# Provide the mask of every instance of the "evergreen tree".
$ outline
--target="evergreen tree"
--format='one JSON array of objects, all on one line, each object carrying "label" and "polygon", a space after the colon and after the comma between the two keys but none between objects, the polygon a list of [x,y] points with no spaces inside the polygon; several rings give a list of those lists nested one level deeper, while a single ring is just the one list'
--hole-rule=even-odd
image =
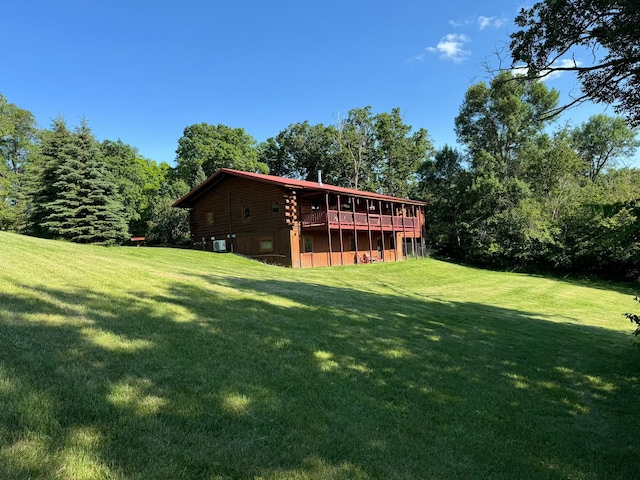
[{"label": "evergreen tree", "polygon": [[53,131],[42,134],[42,157],[33,196],[33,206],[31,216],[34,233],[51,237],[59,237],[82,243],[115,244],[127,237],[127,225],[123,207],[117,196],[117,189],[114,179],[110,177],[97,143],[85,120],[75,133],[69,131],[63,119],[56,119],[53,124]]},{"label": "evergreen tree", "polygon": [[81,152],[74,135],[70,133],[68,141],[60,146],[57,152],[57,163],[54,170],[52,185],[55,197],[46,204],[47,215],[41,225],[53,236],[72,240],[78,232],[76,222],[77,212],[81,204],[80,185],[84,171],[84,165],[81,158]]},{"label": "evergreen tree", "polygon": [[117,185],[104,162],[98,145],[85,120],[75,134],[75,140],[78,150],[79,159],[83,166],[83,173],[78,184],[79,189],[80,205],[74,213],[73,222],[74,226],[72,240],[81,243],[113,244],[122,242],[128,235],[128,227],[123,206],[118,196]]},{"label": "evergreen tree", "polygon": [[[58,118],[53,121],[51,130],[44,130],[39,133],[41,144],[41,151],[37,163],[33,165],[33,181],[31,187],[31,208],[29,212],[30,230],[34,235],[49,237],[59,235],[57,222],[52,223],[54,214],[61,205],[62,185],[60,181],[62,167],[67,163],[69,151],[73,140],[72,132],[68,129],[64,118]],[[68,191],[63,197],[69,198]]]}]

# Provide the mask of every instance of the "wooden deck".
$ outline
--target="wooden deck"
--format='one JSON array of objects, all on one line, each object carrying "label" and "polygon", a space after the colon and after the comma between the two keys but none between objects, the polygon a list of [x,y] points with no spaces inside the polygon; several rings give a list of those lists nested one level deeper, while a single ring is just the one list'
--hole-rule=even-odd
[{"label": "wooden deck", "polygon": [[345,229],[388,231],[413,231],[419,233],[421,228],[420,219],[416,217],[408,217],[352,212],[329,210],[327,215],[327,211],[318,211],[307,214],[303,214],[301,218],[302,227],[326,227],[328,222],[330,229],[336,229],[340,228]]}]

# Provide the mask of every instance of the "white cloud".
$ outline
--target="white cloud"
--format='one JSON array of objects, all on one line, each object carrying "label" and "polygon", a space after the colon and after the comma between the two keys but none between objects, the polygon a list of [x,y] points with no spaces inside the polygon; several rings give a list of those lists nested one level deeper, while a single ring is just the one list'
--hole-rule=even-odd
[{"label": "white cloud", "polygon": [[[553,66],[561,68],[573,68],[578,67],[583,63],[577,60],[569,59],[563,59]],[[549,74],[546,78],[549,79],[556,78],[565,73],[556,71]],[[542,72],[545,73],[547,72]]]},{"label": "white cloud", "polygon": [[464,48],[466,44],[470,42],[470,38],[463,34],[448,34],[441,39],[435,47],[427,47],[426,50],[432,53],[441,53],[440,58],[453,61],[455,63],[460,63],[466,59],[471,55],[470,51]]},{"label": "white cloud", "polygon": [[508,22],[508,19],[504,17],[499,17],[493,16],[489,17],[480,15],[481,16],[475,16],[469,17],[463,20],[450,20],[449,24],[455,28],[460,28],[472,26],[477,26],[479,30],[483,30],[490,27],[493,28],[500,28]]},{"label": "white cloud", "polygon": [[[440,39],[436,46],[432,46],[426,47],[426,51],[430,53],[439,53],[442,60],[449,60],[455,63],[461,63],[471,56],[471,51],[466,48],[466,45],[472,41],[467,35],[460,33],[450,33]],[[481,31],[488,28],[501,28],[507,21],[506,17],[488,16],[470,16],[463,20],[450,20],[450,25],[455,28],[464,28],[467,30],[477,28]],[[417,55],[408,60],[411,61],[424,61],[424,55]]]},{"label": "white cloud", "polygon": [[498,18],[494,16],[490,17],[482,16],[477,17],[477,23],[480,30],[482,30],[488,27],[499,28],[507,22],[506,18],[502,17],[503,18]]},{"label": "white cloud", "polygon": [[419,54],[412,57],[411,57],[406,61],[411,62],[415,61],[420,62],[424,61],[425,55],[426,54]]}]

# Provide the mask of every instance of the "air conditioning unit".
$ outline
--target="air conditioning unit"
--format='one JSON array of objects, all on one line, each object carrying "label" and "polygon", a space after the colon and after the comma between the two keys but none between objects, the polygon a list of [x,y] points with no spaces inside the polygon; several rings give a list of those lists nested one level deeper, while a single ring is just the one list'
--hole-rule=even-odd
[{"label": "air conditioning unit", "polygon": [[226,240],[214,240],[213,243],[213,251],[216,252],[226,252]]}]

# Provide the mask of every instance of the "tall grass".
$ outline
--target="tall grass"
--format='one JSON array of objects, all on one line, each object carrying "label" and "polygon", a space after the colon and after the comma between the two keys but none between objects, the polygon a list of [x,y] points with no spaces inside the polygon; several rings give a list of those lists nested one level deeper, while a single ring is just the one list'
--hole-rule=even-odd
[{"label": "tall grass", "polygon": [[485,271],[428,260],[296,271],[268,266],[227,254],[152,248],[108,248],[76,245],[0,233],[0,478],[121,479],[261,478],[265,479],[512,478],[639,478],[637,447],[640,437],[637,415],[639,355],[622,314],[633,307],[631,286],[555,280],[549,278]]}]

